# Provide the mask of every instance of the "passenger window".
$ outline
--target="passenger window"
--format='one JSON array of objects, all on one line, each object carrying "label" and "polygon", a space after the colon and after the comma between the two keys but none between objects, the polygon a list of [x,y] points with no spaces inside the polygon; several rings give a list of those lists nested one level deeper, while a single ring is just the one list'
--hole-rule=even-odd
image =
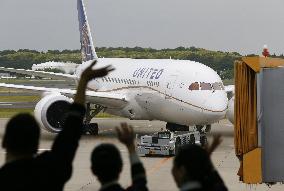
[{"label": "passenger window", "polygon": [[198,82],[194,82],[196,83],[192,83],[189,87],[189,90],[199,90],[199,83]]},{"label": "passenger window", "polygon": [[201,90],[212,90],[211,84],[210,83],[206,83],[202,82],[200,84]]}]

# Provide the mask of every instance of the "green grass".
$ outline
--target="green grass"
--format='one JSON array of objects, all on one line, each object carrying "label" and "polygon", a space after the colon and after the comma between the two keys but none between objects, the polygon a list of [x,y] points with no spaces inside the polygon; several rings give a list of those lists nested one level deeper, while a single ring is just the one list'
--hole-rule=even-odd
[{"label": "green grass", "polygon": [[40,100],[40,96],[36,96],[32,95],[30,96],[0,96],[0,102],[36,102]]},{"label": "green grass", "polygon": [[0,112],[0,118],[10,118],[15,115],[19,113],[28,113],[33,114],[33,109],[27,108],[25,108],[21,109],[23,108],[17,109],[13,108],[13,109],[6,108],[2,109],[1,107]]},{"label": "green grass", "polygon": [[0,79],[0,83],[24,83],[35,82],[39,83],[44,82],[49,82],[53,81],[58,82],[58,81],[63,82],[66,80],[62,80],[46,79],[25,79],[19,78],[21,79]]},{"label": "green grass", "polygon": [[[37,102],[40,100],[40,96],[32,95],[30,96],[0,96],[0,102]],[[27,112],[33,114],[34,109],[32,108],[0,108],[0,118],[9,118],[13,116],[18,113],[25,112]],[[100,118],[108,118],[117,117],[106,113],[100,113],[95,117]]]},{"label": "green grass", "polygon": [[106,113],[100,113],[94,118],[115,118],[113,117],[117,118],[120,116],[116,116]]},{"label": "green grass", "polygon": [[[13,109],[6,108],[2,109],[1,107],[0,112],[0,118],[10,118],[15,115],[19,113],[29,113],[33,115],[33,113],[34,109],[32,108],[25,108],[21,109],[23,108],[17,109],[13,108]],[[94,118],[110,118],[117,117],[106,113],[100,113]]]},{"label": "green grass", "polygon": [[24,92],[24,90],[17,89],[7,88],[2,88],[1,86],[0,91],[0,93],[11,93]]},{"label": "green grass", "polygon": [[234,85],[234,79],[225,79],[224,78],[223,83],[225,86],[228,85]]}]

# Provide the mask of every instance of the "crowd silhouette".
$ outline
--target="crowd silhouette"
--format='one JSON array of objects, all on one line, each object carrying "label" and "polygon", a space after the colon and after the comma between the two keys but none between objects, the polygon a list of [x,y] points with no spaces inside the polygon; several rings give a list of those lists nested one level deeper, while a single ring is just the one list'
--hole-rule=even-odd
[{"label": "crowd silhouette", "polygon": [[[65,184],[70,178],[72,174],[72,163],[77,150],[81,136],[83,132],[83,123],[85,112],[85,92],[89,81],[95,78],[99,78],[105,76],[114,69],[110,66],[99,69],[92,69],[96,62],[95,60],[89,67],[84,70],[78,84],[76,94],[74,98],[74,103],[70,104],[68,111],[64,115],[63,122],[63,129],[56,137],[52,145],[51,150],[38,154],[38,150],[40,134],[40,129],[38,124],[33,116],[29,114],[19,114],[10,119],[6,127],[2,143],[2,146],[6,152],[5,164],[0,169],[0,190],[18,191],[29,190],[48,190],[50,191],[63,190]],[[131,175],[132,183],[128,188],[123,188],[119,183],[119,178],[123,168],[123,162],[120,152],[115,145],[108,143],[99,144],[90,154],[91,162],[91,171],[101,184],[100,191],[118,191],[123,190],[136,191],[148,191],[146,171],[135,150],[135,138],[132,127],[125,123],[121,123],[120,127],[116,127],[117,136],[119,141],[127,147],[131,169]],[[178,188],[183,191],[219,191],[223,191],[227,189],[223,181],[211,162],[210,155],[217,148],[220,143],[220,137],[215,137],[213,143],[205,148],[197,145],[187,145],[180,147],[173,161],[172,174]]]}]

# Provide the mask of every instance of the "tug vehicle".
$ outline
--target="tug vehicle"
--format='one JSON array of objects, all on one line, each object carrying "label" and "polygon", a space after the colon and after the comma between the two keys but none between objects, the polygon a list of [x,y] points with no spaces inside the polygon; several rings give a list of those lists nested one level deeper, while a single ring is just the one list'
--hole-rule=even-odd
[{"label": "tug vehicle", "polygon": [[201,133],[198,131],[179,131],[175,132],[167,131],[162,131],[149,135],[145,135],[140,137],[140,141],[137,144],[137,151],[139,156],[171,156],[175,155],[178,150],[182,145],[189,144],[199,144],[203,146],[207,143],[207,139],[205,135],[205,133]]}]

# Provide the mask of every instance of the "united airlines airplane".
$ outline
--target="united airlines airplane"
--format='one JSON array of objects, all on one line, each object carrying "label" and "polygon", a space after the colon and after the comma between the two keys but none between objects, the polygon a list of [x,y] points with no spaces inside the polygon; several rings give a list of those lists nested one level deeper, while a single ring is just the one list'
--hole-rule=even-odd
[{"label": "united airlines airplane", "polygon": [[[86,131],[91,134],[98,134],[98,125],[95,123],[91,123],[91,119],[101,111],[135,120],[159,120],[167,122],[166,128],[173,131],[188,129],[188,126],[195,126],[200,129],[207,126],[209,129],[211,124],[218,121],[227,115],[232,116],[233,108],[227,114],[228,102],[227,94],[220,77],[214,70],[200,63],[187,60],[159,59],[141,59],[119,58],[98,58],[95,51],[85,10],[83,0],[77,0],[82,59],[82,64],[77,67],[74,75],[8,68],[0,68],[0,71],[13,72],[57,79],[73,80],[78,81],[82,72],[93,60],[97,60],[99,66],[111,65],[117,69],[106,77],[93,80],[88,84],[87,99],[87,112],[85,120],[86,127]],[[35,108],[35,115],[42,127],[51,132],[59,132],[61,128],[60,118],[71,101],[76,90],[38,87],[8,84],[1,83],[0,87],[6,87],[45,92],[43,97],[37,104]]]}]

